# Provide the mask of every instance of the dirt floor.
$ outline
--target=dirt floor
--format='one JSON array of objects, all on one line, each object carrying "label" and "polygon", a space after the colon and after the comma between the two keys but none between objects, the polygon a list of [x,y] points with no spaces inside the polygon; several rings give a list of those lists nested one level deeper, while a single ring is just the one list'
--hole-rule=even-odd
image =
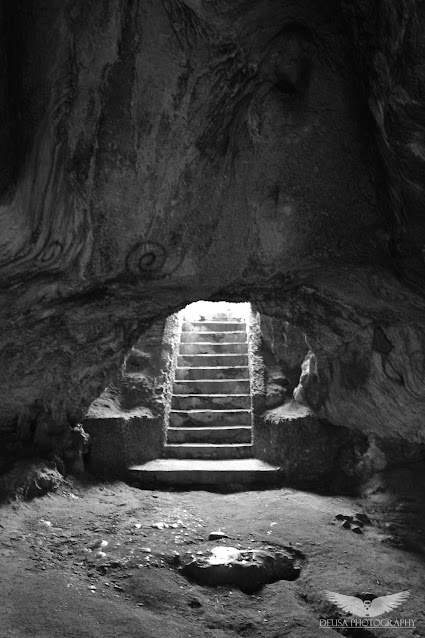
[{"label": "dirt floor", "polygon": [[[424,471],[400,470],[378,476],[366,486],[362,497],[327,496],[287,489],[222,494],[209,492],[143,491],[121,483],[68,480],[56,493],[28,502],[18,501],[2,504],[0,511],[0,638],[157,638],[232,638],[238,636],[263,638],[334,636],[425,636],[425,496],[425,476]],[[202,552],[215,545],[279,548],[290,544],[305,554],[306,560],[298,580],[273,582],[254,594],[246,594],[233,587],[204,587],[187,581],[178,569],[178,554]],[[325,598],[325,590],[350,595],[369,590],[377,596],[410,590],[408,601],[384,617],[414,620],[416,628],[333,629],[320,627],[320,619],[348,617]],[[352,515],[366,513],[373,524],[364,526],[361,535],[343,528],[337,514]],[[219,541],[208,541],[209,533],[220,528],[230,537]]]}]

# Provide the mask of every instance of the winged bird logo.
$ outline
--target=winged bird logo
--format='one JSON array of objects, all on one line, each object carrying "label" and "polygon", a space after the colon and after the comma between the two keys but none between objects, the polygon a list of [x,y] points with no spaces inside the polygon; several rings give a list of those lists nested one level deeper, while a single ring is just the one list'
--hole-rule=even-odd
[{"label": "winged bird logo", "polygon": [[335,592],[325,591],[326,598],[344,611],[360,617],[375,617],[391,611],[401,605],[410,595],[410,591],[406,590],[401,592],[389,595],[381,596],[377,597],[369,593],[364,594],[360,597],[343,595]]}]

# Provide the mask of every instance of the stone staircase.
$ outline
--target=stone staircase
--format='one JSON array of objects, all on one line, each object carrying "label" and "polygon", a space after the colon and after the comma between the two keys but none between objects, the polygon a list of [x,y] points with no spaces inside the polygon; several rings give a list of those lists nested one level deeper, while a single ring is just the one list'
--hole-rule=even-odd
[{"label": "stone staircase", "polygon": [[243,319],[183,321],[171,407],[165,450],[165,455],[170,458],[238,459],[252,456],[252,415],[246,323]]},{"label": "stone staircase", "polygon": [[246,318],[220,313],[209,313],[207,317],[194,318],[189,315],[184,316],[181,330],[178,357],[173,388],[170,416],[164,449],[164,458],[131,468],[132,474],[162,482],[181,484],[205,484],[232,483],[242,484],[264,482],[276,474],[276,468],[252,458],[252,407]]}]

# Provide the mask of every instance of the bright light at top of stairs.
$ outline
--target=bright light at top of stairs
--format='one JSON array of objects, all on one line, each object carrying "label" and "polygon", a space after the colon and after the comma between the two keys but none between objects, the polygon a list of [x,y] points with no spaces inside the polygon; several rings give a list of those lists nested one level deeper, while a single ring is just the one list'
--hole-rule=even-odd
[{"label": "bright light at top of stairs", "polygon": [[221,301],[219,302],[199,301],[186,306],[182,312],[185,319],[190,321],[203,320],[207,320],[212,317],[216,320],[221,319],[225,320],[235,318],[247,320],[250,309],[250,303],[233,303]]}]

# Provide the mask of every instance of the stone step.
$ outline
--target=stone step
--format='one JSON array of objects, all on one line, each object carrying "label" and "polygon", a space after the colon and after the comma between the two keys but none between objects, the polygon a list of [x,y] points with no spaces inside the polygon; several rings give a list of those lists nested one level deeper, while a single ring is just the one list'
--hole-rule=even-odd
[{"label": "stone step", "polygon": [[171,410],[169,424],[173,427],[198,427],[204,425],[214,427],[219,427],[251,425],[251,410],[237,409],[232,410]]},{"label": "stone step", "polygon": [[255,459],[209,460],[158,459],[142,465],[132,465],[129,469],[130,477],[135,484],[140,487],[163,485],[179,486],[184,485],[194,488],[199,488],[206,485],[223,486],[228,488],[251,485],[261,485],[278,483],[280,479],[279,468]]},{"label": "stone step", "polygon": [[171,404],[171,408],[175,410],[191,410],[193,409],[216,410],[242,409],[240,408],[251,409],[251,396],[247,394],[236,395],[198,394],[185,395],[177,394],[172,396]]},{"label": "stone step", "polygon": [[222,379],[217,379],[211,380],[204,379],[200,380],[175,380],[173,386],[173,394],[250,394],[250,383],[249,379],[238,379],[234,380]]},{"label": "stone step", "polygon": [[177,367],[175,371],[175,380],[189,380],[212,379],[238,379],[249,378],[249,366],[241,367],[220,367],[191,367]]},{"label": "stone step", "polygon": [[251,443],[252,439],[252,431],[250,426],[231,426],[229,427],[191,427],[187,428],[181,427],[175,428],[170,426],[167,431],[167,442],[172,443]]},{"label": "stone step", "polygon": [[211,354],[243,354],[248,352],[248,347],[247,343],[225,343],[227,342],[219,343],[207,343],[180,343],[179,350],[179,354],[183,355],[188,354],[202,354],[206,355]]},{"label": "stone step", "polygon": [[236,314],[222,313],[224,312],[216,313],[215,312],[206,314],[203,313],[196,316],[192,314],[183,313],[183,320],[189,322],[242,322],[246,322],[246,315]]},{"label": "stone step", "polygon": [[166,444],[164,448],[164,456],[167,458],[192,459],[236,459],[252,457],[252,444],[237,444],[187,443],[182,444]]},{"label": "stone step", "polygon": [[182,332],[230,332],[241,331],[246,332],[246,323],[242,321],[236,321],[219,321],[215,322],[211,321],[197,321],[183,322],[182,327]]},{"label": "stone step", "polygon": [[228,366],[233,367],[248,366],[248,354],[216,354],[214,355],[179,355],[177,363],[178,367],[212,367],[216,366],[219,367]]},{"label": "stone step", "polygon": [[184,343],[211,342],[243,343],[247,341],[247,336],[246,332],[239,331],[235,332],[204,332],[181,332],[181,342]]}]

